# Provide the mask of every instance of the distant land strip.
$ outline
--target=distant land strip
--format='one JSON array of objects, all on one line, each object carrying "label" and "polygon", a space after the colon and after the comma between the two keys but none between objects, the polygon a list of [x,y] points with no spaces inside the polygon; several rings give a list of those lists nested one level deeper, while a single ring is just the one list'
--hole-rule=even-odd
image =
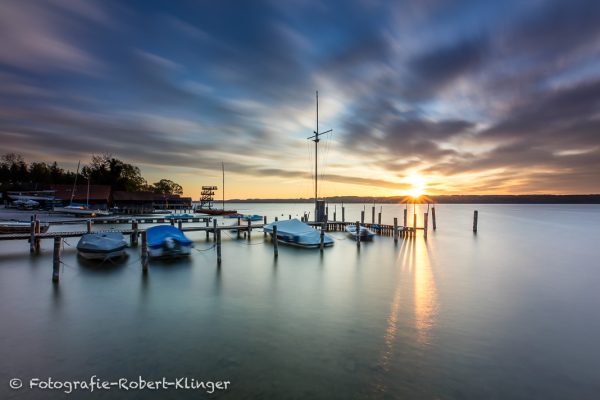
[{"label": "distant land strip", "polygon": [[[422,196],[415,201],[418,203],[461,204],[600,204],[600,194],[564,195],[544,195],[452,195]],[[412,203],[414,198],[407,196],[375,197],[349,196],[337,196],[323,198],[326,202],[333,203],[376,203],[383,204]],[[315,199],[307,198],[297,198],[295,199],[231,199],[226,201],[232,203],[311,203]]]}]

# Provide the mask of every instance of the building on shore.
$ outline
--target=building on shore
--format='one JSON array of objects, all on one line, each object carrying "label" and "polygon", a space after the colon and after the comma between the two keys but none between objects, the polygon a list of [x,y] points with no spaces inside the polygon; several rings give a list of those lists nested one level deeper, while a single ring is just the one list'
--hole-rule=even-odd
[{"label": "building on shore", "polygon": [[113,191],[113,207],[123,214],[138,214],[149,213],[159,209],[182,210],[192,210],[192,201],[190,197],[182,197],[178,195],[172,195],[158,194],[151,192],[141,192]]},{"label": "building on shore", "polygon": [[75,186],[66,184],[56,184],[48,186],[50,190],[54,191],[55,205],[64,206],[69,205],[71,202],[88,205],[92,208],[99,209],[107,209],[112,205],[111,188],[109,185],[90,185],[88,190],[88,185],[84,184]]}]

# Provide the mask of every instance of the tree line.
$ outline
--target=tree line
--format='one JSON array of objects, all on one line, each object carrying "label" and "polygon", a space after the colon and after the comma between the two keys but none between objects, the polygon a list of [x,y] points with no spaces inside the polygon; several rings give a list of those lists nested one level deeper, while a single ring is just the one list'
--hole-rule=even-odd
[{"label": "tree line", "polygon": [[41,190],[51,184],[74,184],[77,175],[78,183],[87,184],[88,178],[91,184],[98,185],[110,185],[112,190],[125,191],[138,191],[152,192],[160,194],[173,194],[180,195],[184,192],[182,186],[168,179],[161,179],[157,182],[150,184],[142,176],[139,168],[116,158],[109,154],[94,155],[90,163],[82,167],[79,173],[63,169],[56,163],[37,162],[27,163],[21,154],[8,153],[0,157],[0,192],[15,190]]}]

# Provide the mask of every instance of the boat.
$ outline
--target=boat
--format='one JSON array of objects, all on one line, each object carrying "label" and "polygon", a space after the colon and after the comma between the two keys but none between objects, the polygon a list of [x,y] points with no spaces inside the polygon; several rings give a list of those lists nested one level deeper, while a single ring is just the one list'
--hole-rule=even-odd
[{"label": "boat", "polygon": [[17,209],[28,210],[38,209],[40,207],[40,203],[39,202],[34,200],[29,199],[27,200],[17,200],[12,203]]},{"label": "boat", "polygon": [[236,212],[237,213],[233,213],[224,215],[224,218],[240,218],[244,217],[244,215]]},{"label": "boat", "polygon": [[244,221],[259,221],[263,220],[263,216],[259,215],[246,215],[242,216],[242,218]]},{"label": "boat", "polygon": [[[31,233],[31,222],[13,221],[0,221],[0,234],[21,233]],[[49,223],[40,223],[40,232],[44,233],[48,231],[49,227]]]},{"label": "boat", "polygon": [[127,244],[122,233],[118,232],[103,232],[101,233],[92,233],[83,235],[77,245],[78,254],[85,259],[104,260],[124,256]]},{"label": "boat", "polygon": [[[372,241],[375,235],[375,232],[363,226],[360,226],[360,240],[363,241]],[[348,234],[355,239],[356,239],[357,234],[356,230],[356,226],[357,225],[353,224],[351,225],[347,225],[345,229]]]},{"label": "boat", "polygon": [[184,235],[182,231],[173,226],[167,225],[160,225],[152,227],[147,230],[147,238],[148,250],[150,257],[154,258],[165,257],[172,257],[185,256],[191,254],[192,241]]},{"label": "boat", "polygon": [[71,214],[77,216],[85,216],[90,217],[107,216],[111,214],[110,212],[106,210],[95,209],[89,208],[89,204],[90,179],[88,175],[87,184],[87,200],[86,204],[81,204],[73,202],[75,194],[75,190],[79,173],[80,162],[78,162],[77,170],[73,186],[71,193],[71,197],[69,205],[62,207],[54,207],[52,212],[60,213],[64,213]]},{"label": "boat", "polygon": [[194,211],[197,213],[212,215],[221,215],[226,216],[230,215],[237,214],[237,210],[211,209],[213,208],[196,208]]},{"label": "boat", "polygon": [[[276,221],[263,227],[264,231],[272,235],[273,235],[273,226],[277,226],[277,240],[282,243],[303,248],[320,248],[320,231],[314,229],[307,224],[297,219],[292,219],[290,220]],[[333,238],[327,234],[324,234],[324,246],[326,247],[333,246],[334,242]]]},{"label": "boat", "polygon": [[194,218],[194,215],[190,214],[170,214],[166,216],[163,218],[172,219],[183,219]]}]

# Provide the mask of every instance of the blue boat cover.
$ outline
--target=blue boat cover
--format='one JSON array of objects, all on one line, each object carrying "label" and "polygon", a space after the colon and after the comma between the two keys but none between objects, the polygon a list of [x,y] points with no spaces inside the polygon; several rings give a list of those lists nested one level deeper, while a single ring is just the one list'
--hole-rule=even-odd
[{"label": "blue boat cover", "polygon": [[259,215],[244,215],[242,218],[243,220],[248,221],[258,221],[263,220],[263,216]]},{"label": "blue boat cover", "polygon": [[[278,237],[286,241],[309,247],[317,247],[320,243],[320,232],[307,224],[297,219],[292,219],[290,220],[276,221],[263,227],[264,231],[268,233],[272,233],[274,225],[277,225],[277,233]],[[334,242],[333,238],[326,233],[324,236],[324,245],[328,246],[333,244]]]},{"label": "blue boat cover", "polygon": [[187,214],[170,214],[165,217],[166,218],[172,219],[185,218],[193,218],[194,216],[195,215]]},{"label": "blue boat cover", "polygon": [[188,245],[192,243],[192,241],[184,235],[184,233],[176,227],[168,225],[159,225],[147,229],[147,236],[148,246],[153,247],[162,246],[167,238],[171,238],[179,243]]}]

